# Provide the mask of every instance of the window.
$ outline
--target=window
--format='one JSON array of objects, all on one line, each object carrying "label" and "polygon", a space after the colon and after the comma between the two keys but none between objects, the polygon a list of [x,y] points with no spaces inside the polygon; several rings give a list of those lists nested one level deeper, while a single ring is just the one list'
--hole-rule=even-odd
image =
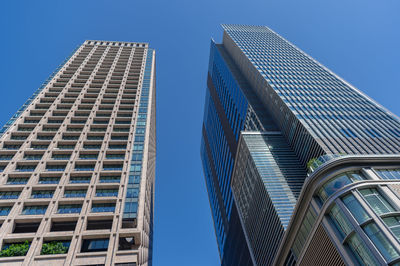
[{"label": "window", "polygon": [[338,230],[341,234],[343,238],[346,236],[353,230],[351,224],[343,213],[339,208],[337,205],[334,205],[331,210],[329,214],[332,219]]},{"label": "window", "polygon": [[127,202],[125,203],[124,212],[126,214],[136,214],[138,206],[138,203],[136,202]]},{"label": "window", "polygon": [[74,231],[77,223],[76,221],[62,221],[60,222],[52,222],[51,228],[50,230],[51,232],[66,231]]},{"label": "window", "polygon": [[133,153],[132,155],[132,159],[130,160],[135,161],[142,161],[143,154],[141,153]]},{"label": "window", "polygon": [[53,154],[52,157],[52,159],[57,160],[69,160],[70,158],[70,154]]},{"label": "window", "polygon": [[393,180],[397,180],[400,179],[400,169],[375,169],[376,173],[383,179]]},{"label": "window", "polygon": [[101,149],[101,144],[95,144],[97,145],[93,144],[84,144],[83,147],[85,149]]},{"label": "window", "polygon": [[128,136],[123,135],[125,136],[112,135],[111,138],[111,140],[128,140]]},{"label": "window", "polygon": [[16,223],[14,228],[13,233],[36,233],[39,227],[40,223],[39,222],[37,223]]},{"label": "window", "polygon": [[14,133],[11,137],[12,140],[23,140],[27,139],[28,136],[20,135],[14,135]]},{"label": "window", "polygon": [[50,164],[46,165],[46,170],[49,171],[64,171],[66,166],[66,164],[60,165],[53,165],[51,164],[49,165]]},{"label": "window", "polygon": [[42,154],[25,154],[24,157],[25,160],[40,160],[42,158]]},{"label": "window", "polygon": [[23,172],[31,172],[35,170],[36,166],[37,165],[17,165],[16,170],[16,171]]},{"label": "window", "polygon": [[113,203],[93,203],[92,206],[91,212],[114,212],[115,210],[115,204]]},{"label": "window", "polygon": [[346,196],[343,199],[343,201],[348,210],[351,212],[354,217],[360,224],[371,218],[369,216],[361,205],[355,197],[351,194]]},{"label": "window", "polygon": [[75,166],[75,170],[80,171],[94,171],[95,164],[76,164]]},{"label": "window", "polygon": [[45,213],[47,209],[47,205],[34,205],[30,206],[25,206],[23,209],[22,214],[25,215],[41,215],[45,214]]},{"label": "window", "polygon": [[87,140],[103,140],[104,138],[104,136],[90,135],[88,135],[87,138]]},{"label": "window", "polygon": [[145,137],[143,136],[136,136],[135,138],[135,142],[143,142]]},{"label": "window", "polygon": [[107,251],[109,242],[109,239],[84,239],[82,245],[81,252],[90,252]]},{"label": "window", "polygon": [[43,129],[41,130],[48,132],[53,132],[58,131],[58,128],[60,127],[55,127],[43,126]]},{"label": "window", "polygon": [[87,190],[65,190],[64,195],[64,197],[71,198],[81,197],[85,197],[86,195]]},{"label": "window", "polygon": [[87,230],[96,230],[107,229],[111,229],[113,221],[111,220],[88,220],[87,225]]},{"label": "window", "polygon": [[79,155],[79,159],[91,159],[96,160],[98,158],[98,154],[96,153],[94,154],[81,154]]},{"label": "window", "polygon": [[133,150],[136,151],[142,151],[144,146],[142,145],[144,144],[134,144],[133,146]]},{"label": "window", "polygon": [[67,131],[70,132],[81,132],[83,128],[79,127],[67,127]]},{"label": "window", "polygon": [[0,160],[11,160],[12,159],[14,155],[0,155]]},{"label": "window", "polygon": [[109,144],[111,145],[108,145],[108,148],[112,150],[124,150],[126,149],[126,145],[113,144]]},{"label": "window", "polygon": [[140,182],[140,175],[129,175],[129,178],[128,183],[131,184],[139,184]]},{"label": "window", "polygon": [[103,164],[103,170],[118,171],[122,171],[123,165],[124,164]]},{"label": "window", "polygon": [[61,149],[74,149],[75,145],[76,144],[58,144],[58,148]]},{"label": "window", "polygon": [[[300,254],[303,248],[309,234],[315,222],[317,216],[316,213],[312,207],[313,206],[310,206],[307,211],[304,220],[303,220],[299,230],[300,233],[295,238],[292,248],[293,253],[297,256]],[[125,209],[124,212],[126,212]],[[125,208],[126,210],[126,205]]]},{"label": "window", "polygon": [[90,183],[91,179],[91,176],[71,176],[70,179],[70,183]]},{"label": "window", "polygon": [[125,154],[113,154],[107,153],[106,155],[106,159],[123,159],[125,158]]},{"label": "window", "polygon": [[325,201],[326,199],[337,191],[341,189],[345,186],[354,182],[356,182],[364,179],[362,175],[358,172],[346,172],[335,177],[322,186],[323,187],[319,190],[318,194],[322,201]]},{"label": "window", "polygon": [[96,197],[117,197],[118,195],[118,189],[96,189]]},{"label": "window", "polygon": [[375,223],[369,223],[368,225],[364,226],[364,230],[368,236],[377,248],[385,258],[386,259],[390,261],[391,260],[398,256],[399,256],[399,254],[382,232]]},{"label": "window", "polygon": [[22,146],[20,145],[16,145],[4,144],[3,149],[12,150],[17,150]]},{"label": "window", "polygon": [[129,188],[128,187],[126,196],[129,198],[137,198],[139,194],[139,188]]},{"label": "window", "polygon": [[132,163],[130,167],[130,172],[140,172],[141,170],[141,163],[139,162],[140,163],[134,162],[136,163]]},{"label": "window", "polygon": [[13,206],[0,206],[0,216],[7,216],[9,213],[12,207]]},{"label": "window", "polygon": [[400,216],[392,216],[394,217],[389,217],[383,218],[383,220],[387,226],[399,241],[400,239]]},{"label": "window", "polygon": [[58,184],[60,179],[60,177],[40,177],[39,182],[39,184]]},{"label": "window", "polygon": [[37,140],[52,140],[54,136],[52,135],[37,135]]},{"label": "window", "polygon": [[22,184],[26,184],[28,182],[28,178],[8,178],[7,183],[8,184],[13,185]]},{"label": "window", "polygon": [[19,126],[18,129],[18,131],[32,131],[33,129],[33,127],[29,127]]},{"label": "window", "polygon": [[63,135],[62,139],[65,140],[77,140],[79,139],[79,135]]},{"label": "window", "polygon": [[113,132],[128,132],[131,130],[128,128],[120,128],[114,127],[113,130]]},{"label": "window", "polygon": [[59,205],[57,213],[61,214],[76,213],[80,213],[82,206],[83,205],[77,204],[71,204],[69,205]]},{"label": "window", "polygon": [[364,242],[360,238],[357,234],[353,234],[349,239],[347,242],[354,255],[355,255],[357,259],[361,265],[378,265],[377,263],[371,254],[371,253],[367,248]]},{"label": "window", "polygon": [[52,198],[54,193],[54,191],[52,190],[34,190],[36,191],[32,191],[31,198]]},{"label": "window", "polygon": [[47,149],[49,145],[48,144],[46,145],[35,144],[31,144],[31,148],[41,150]]},{"label": "window", "polygon": [[92,127],[90,129],[91,132],[105,132],[106,130],[106,128]]},{"label": "window", "polygon": [[19,195],[20,195],[20,191],[1,191],[0,194],[0,199],[4,200],[5,199],[18,199]]},{"label": "window", "polygon": [[371,188],[373,189],[365,189],[359,190],[359,191],[374,211],[379,215],[391,212],[394,212],[395,210],[387,200],[381,195],[377,189]]},{"label": "window", "polygon": [[100,179],[100,183],[120,183],[120,176],[101,176]]}]

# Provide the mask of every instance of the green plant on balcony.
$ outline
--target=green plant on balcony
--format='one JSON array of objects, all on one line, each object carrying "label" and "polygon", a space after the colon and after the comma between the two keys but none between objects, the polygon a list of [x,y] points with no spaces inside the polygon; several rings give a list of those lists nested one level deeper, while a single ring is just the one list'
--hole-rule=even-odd
[{"label": "green plant on balcony", "polygon": [[319,158],[313,158],[309,160],[307,164],[307,168],[310,169],[310,167],[312,167],[315,162],[318,166],[319,165],[323,163],[317,159]]},{"label": "green plant on balcony", "polygon": [[53,241],[48,243],[43,243],[41,253],[41,255],[56,254],[63,254],[67,253],[68,249],[69,248],[62,243],[64,242]]},{"label": "green plant on balcony", "polygon": [[0,251],[0,257],[6,257],[21,256],[25,256],[29,250],[30,244],[28,241],[23,242],[25,243],[18,243],[12,244],[6,248]]}]

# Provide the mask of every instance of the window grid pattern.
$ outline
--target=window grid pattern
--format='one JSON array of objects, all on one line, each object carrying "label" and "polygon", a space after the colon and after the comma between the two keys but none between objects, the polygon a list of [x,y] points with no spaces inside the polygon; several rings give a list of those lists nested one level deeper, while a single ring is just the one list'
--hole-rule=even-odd
[{"label": "window grid pattern", "polygon": [[[253,82],[260,96],[264,96],[271,101],[271,110],[274,109],[282,129],[293,144],[295,139],[290,138],[290,124],[286,123],[285,114],[287,112],[295,116],[311,137],[318,141],[320,147],[327,153],[370,154],[398,153],[400,146],[400,124],[397,117],[392,114],[317,62],[309,56],[267,27],[261,26],[223,25],[225,31],[224,44],[239,52],[241,58],[247,58],[252,67],[245,72],[254,75]],[[280,109],[282,114],[278,115]]]},{"label": "window grid pattern", "polygon": [[[124,173],[131,165],[124,161],[129,142],[133,144],[135,138],[133,134],[135,122],[142,151],[146,146],[145,130],[148,119],[146,115],[138,113],[149,105],[149,93],[155,91],[155,86],[149,88],[155,74],[149,74],[143,79],[146,59],[148,61],[147,72],[151,72],[154,59],[153,49],[149,54],[147,44],[86,41],[62,65],[3,128],[0,133],[0,168],[4,177],[0,186],[11,186],[21,190],[18,194],[24,200],[30,199],[29,204],[2,206],[0,212],[2,216],[12,215],[8,219],[19,219],[20,215],[24,215],[24,219],[39,219],[46,229],[51,226],[53,217],[70,217],[67,219],[77,219],[81,216],[85,217],[80,223],[86,224],[88,216],[109,217],[110,214],[92,213],[90,206],[97,206],[91,202],[95,197],[97,184],[118,189],[102,189],[106,192],[103,197],[113,197],[101,199],[102,209],[114,212],[114,219],[122,219],[124,198],[126,193],[138,201],[140,196],[139,191],[140,174],[130,178],[136,189],[128,189],[128,176]],[[114,235],[118,238],[119,231],[132,236],[132,230],[123,229],[120,221],[117,228],[113,227],[107,237],[111,239]],[[11,204],[9,200],[17,196],[15,192],[7,192],[0,198],[1,204]],[[65,264],[82,264],[75,252],[65,259]],[[148,240],[135,238],[135,242],[146,241],[141,245],[135,245],[132,249],[152,249]],[[108,147],[114,147],[119,156],[106,158],[105,152]],[[134,229],[152,231],[152,223],[147,222]],[[108,265],[115,259],[115,254],[104,254]],[[72,239],[74,231],[69,231],[67,237],[62,231],[58,237],[62,240],[66,237]],[[36,253],[24,259],[25,264],[32,264]],[[32,245],[41,245],[44,235],[33,240]],[[108,165],[118,165],[112,169],[101,169],[104,162]],[[138,102],[138,92],[142,96],[143,104]],[[87,195],[93,196],[87,202],[82,199]],[[75,246],[84,244],[80,241],[71,243]],[[88,235],[96,235],[96,230],[91,230]],[[141,167],[134,167],[135,171],[141,171]],[[119,188],[123,185],[122,193],[118,194]],[[2,240],[7,231],[1,232]],[[115,242],[110,240],[110,246],[114,246]],[[141,259],[145,261],[150,258],[145,256]],[[76,163],[81,166],[75,170]],[[142,86],[146,89],[142,94]],[[79,158],[80,153],[85,155]],[[53,236],[58,238],[54,231]],[[26,215],[36,216],[31,218]]]}]

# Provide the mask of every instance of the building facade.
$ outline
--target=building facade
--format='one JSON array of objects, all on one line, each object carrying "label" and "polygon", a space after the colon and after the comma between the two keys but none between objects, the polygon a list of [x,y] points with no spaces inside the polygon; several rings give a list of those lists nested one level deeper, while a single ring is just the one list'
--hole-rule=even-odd
[{"label": "building facade", "polygon": [[[400,124],[398,118],[295,46],[265,26],[223,25],[223,44],[211,43],[201,149],[201,155],[222,265],[271,265],[283,247],[279,245],[293,222],[293,213],[305,188],[304,183],[307,179],[307,165],[317,162],[325,162],[326,155],[350,155],[365,156],[369,154],[398,154],[400,150]],[[296,263],[299,254],[294,254],[285,262]]]},{"label": "building facade", "polygon": [[1,241],[0,264],[21,265],[152,265],[153,215],[156,141],[155,122],[156,116],[155,99],[155,51],[145,43],[94,41],[89,40],[80,45],[1,129],[0,148],[0,203]]},{"label": "building facade", "polygon": [[275,257],[274,265],[400,265],[400,155],[352,155],[340,156],[324,155],[325,160],[320,160],[318,167],[311,173],[307,179],[295,210],[290,224]]}]

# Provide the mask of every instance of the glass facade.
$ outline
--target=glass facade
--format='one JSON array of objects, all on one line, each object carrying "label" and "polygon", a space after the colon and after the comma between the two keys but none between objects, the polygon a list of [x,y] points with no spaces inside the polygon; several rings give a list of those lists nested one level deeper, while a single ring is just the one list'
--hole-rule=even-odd
[{"label": "glass facade", "polygon": [[[400,123],[398,118],[295,46],[265,26],[223,25],[223,44],[211,43],[200,152],[219,251],[222,265],[247,265],[273,263],[257,255],[270,252],[267,256],[275,256],[272,250],[262,249],[262,240],[257,240],[256,235],[264,232],[264,239],[275,238],[279,242],[288,226],[307,174],[306,169],[307,165],[327,155],[330,159],[320,163],[313,171],[330,160],[347,155],[399,154],[400,148]],[[340,236],[359,263],[372,264],[378,262],[395,260],[399,250],[391,251],[385,240],[387,231],[375,230],[371,210],[378,216],[397,212],[392,202],[380,194],[379,189],[366,188],[340,197],[340,204],[329,208],[329,216]],[[318,188],[315,199],[317,205],[332,204],[332,199],[342,192],[344,188],[350,188],[371,179],[358,170],[351,170],[332,176]],[[302,224],[291,245],[291,257],[288,261],[294,262],[301,256],[302,250],[318,216],[318,211],[309,205],[306,217],[302,217]],[[381,179],[400,180],[400,171],[396,169],[373,169]],[[383,256],[380,260],[368,253],[373,249],[363,242],[369,238]],[[397,220],[384,218],[393,228],[393,234],[396,238]],[[354,224],[362,224],[362,232],[352,235]],[[265,224],[256,226],[256,221],[262,214]],[[269,226],[280,230],[263,231],[262,226]],[[259,132],[252,137],[250,132]]]},{"label": "glass facade", "polygon": [[[136,219],[137,214],[139,191],[140,178],[142,173],[142,162],[144,143],[144,137],[146,133],[146,124],[148,113],[149,96],[152,66],[153,62],[153,53],[154,49],[148,49],[148,54],[147,54],[142,86],[140,94],[140,101],[138,111],[138,115],[136,123],[135,138],[132,148],[132,156],[130,166],[127,189],[125,200],[125,204],[123,216],[124,221]],[[137,190],[138,193],[129,193],[133,190]]]},{"label": "glass facade", "polygon": [[[400,148],[399,143],[400,123],[395,116],[326,68],[292,44],[265,26],[224,25],[224,43],[243,72],[247,72],[254,89],[260,97],[266,97],[266,102],[271,103],[268,108],[274,115],[275,119],[283,132],[300,156],[309,157],[307,148],[311,148],[311,142],[308,143],[308,136],[303,141],[292,131],[299,127],[304,128],[306,134],[316,141],[324,153],[341,154],[362,154],[397,153]],[[290,114],[295,115],[297,123],[290,121]],[[246,58],[251,65],[244,63]],[[303,145],[299,146],[302,141]]]},{"label": "glass facade", "polygon": [[[203,137],[201,143],[201,154],[206,181],[214,222],[220,254],[224,264],[225,243],[227,238],[230,225],[236,223],[231,218],[233,206],[233,197],[230,185],[236,151],[238,143],[240,131],[244,129],[246,116],[248,108],[248,103],[240,87],[240,83],[235,79],[216,44],[212,42],[210,54],[210,63],[208,79],[208,88],[206,92],[206,103],[203,126]],[[245,238],[239,227],[235,230],[242,242]],[[229,249],[226,257],[231,256]],[[248,255],[248,251],[242,251]]]}]

